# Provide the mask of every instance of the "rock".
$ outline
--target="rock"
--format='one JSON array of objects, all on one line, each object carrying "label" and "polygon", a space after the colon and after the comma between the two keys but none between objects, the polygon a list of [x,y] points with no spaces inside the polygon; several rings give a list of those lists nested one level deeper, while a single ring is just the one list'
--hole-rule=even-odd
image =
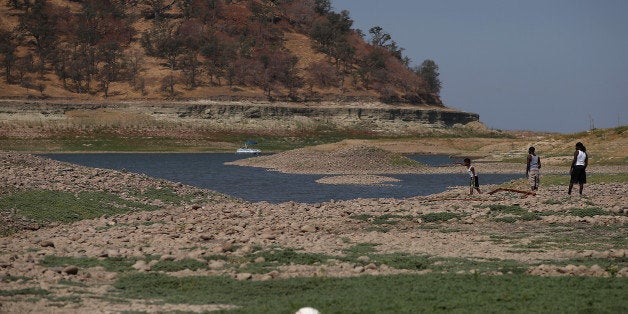
[{"label": "rock", "polygon": [[300,230],[303,232],[310,232],[308,233],[316,232],[317,228],[313,226],[308,224],[309,225],[306,225],[302,226]]},{"label": "rock", "polygon": [[168,254],[166,255],[162,255],[160,258],[161,261],[172,261],[176,260],[176,257],[172,255],[168,255]]},{"label": "rock", "polygon": [[238,273],[235,278],[240,281],[249,280],[253,278],[252,274],[248,273]]},{"label": "rock", "polygon": [[55,247],[54,243],[53,242],[48,240],[43,240],[45,241],[41,241],[40,244],[41,247]]},{"label": "rock", "polygon": [[142,260],[139,260],[131,267],[139,271],[150,271],[150,267],[146,262]]},{"label": "rock", "polygon": [[70,275],[76,275],[78,273],[79,269],[77,266],[68,266],[64,268],[63,268],[62,272],[67,274]]},{"label": "rock", "polygon": [[244,245],[238,250],[238,254],[239,253],[243,255],[249,254],[253,252],[253,248],[249,245]]},{"label": "rock", "polygon": [[370,258],[367,256],[359,256],[357,259],[357,261],[362,262],[366,262],[370,261]]},{"label": "rock", "polygon": [[121,254],[120,254],[119,250],[115,249],[111,249],[106,251],[106,257],[115,258],[120,257]]},{"label": "rock", "polygon": [[0,268],[6,268],[10,266],[11,266],[11,264],[8,260],[0,259]]},{"label": "rock", "polygon": [[223,248],[220,246],[214,246],[216,247],[212,247],[211,252],[214,253],[218,254],[220,253],[224,253]]},{"label": "rock", "polygon": [[302,307],[304,308],[300,308],[295,314],[320,314],[320,313],[317,309],[310,307]]},{"label": "rock", "polygon": [[226,264],[226,262],[222,260],[211,260],[210,262],[209,260],[208,266],[210,269],[214,269],[215,270],[224,268]]},{"label": "rock", "polygon": [[377,266],[373,263],[371,263],[367,265],[364,268],[367,270],[376,270],[377,268]]},{"label": "rock", "polygon": [[264,257],[258,257],[253,261],[256,263],[262,263],[266,261]]},{"label": "rock", "polygon": [[214,253],[223,253],[232,251],[233,247],[233,244],[230,242],[226,242],[216,247],[213,247],[211,251]]},{"label": "rock", "polygon": [[272,277],[274,279],[279,277],[280,273],[278,271],[274,270],[270,272],[266,275],[268,275]]},{"label": "rock", "polygon": [[603,268],[596,264],[592,266],[591,266],[589,270],[592,276],[608,276],[608,273]]},{"label": "rock", "polygon": [[200,236],[200,239],[204,241],[212,240],[214,238],[213,235],[210,235],[204,234]]},{"label": "rock", "polygon": [[276,239],[276,235],[274,233],[270,232],[265,232],[261,234],[261,238],[263,239],[272,240]]},{"label": "rock", "polygon": [[81,239],[81,235],[79,234],[74,234],[69,237],[70,240],[75,242]]}]

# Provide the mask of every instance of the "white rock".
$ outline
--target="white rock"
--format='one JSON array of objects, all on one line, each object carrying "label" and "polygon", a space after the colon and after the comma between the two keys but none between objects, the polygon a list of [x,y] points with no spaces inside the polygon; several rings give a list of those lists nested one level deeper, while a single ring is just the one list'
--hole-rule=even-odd
[{"label": "white rock", "polygon": [[320,314],[320,313],[317,309],[310,307],[302,307],[304,308],[300,308],[295,314]]}]

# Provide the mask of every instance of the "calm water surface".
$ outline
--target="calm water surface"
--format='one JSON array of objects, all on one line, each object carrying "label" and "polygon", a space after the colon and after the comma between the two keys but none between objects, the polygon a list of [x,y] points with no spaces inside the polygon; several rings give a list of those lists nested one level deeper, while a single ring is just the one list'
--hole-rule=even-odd
[{"label": "calm water surface", "polygon": [[[128,171],[208,189],[241,198],[250,201],[267,201],[273,203],[289,201],[312,203],[334,200],[342,200],[362,198],[401,198],[432,194],[444,191],[450,186],[466,185],[468,176],[461,165],[460,174],[419,174],[387,175],[402,180],[387,186],[328,185],[314,182],[326,175],[306,175],[284,174],[259,168],[225,165],[226,162],[248,157],[234,154],[198,153],[189,154],[183,153],[170,154],[136,153],[100,153],[98,154],[47,154],[42,156],[56,160],[92,167]],[[499,184],[521,176],[509,174],[480,174],[480,184]],[[413,159],[435,166],[453,163],[447,156],[412,156]]]}]

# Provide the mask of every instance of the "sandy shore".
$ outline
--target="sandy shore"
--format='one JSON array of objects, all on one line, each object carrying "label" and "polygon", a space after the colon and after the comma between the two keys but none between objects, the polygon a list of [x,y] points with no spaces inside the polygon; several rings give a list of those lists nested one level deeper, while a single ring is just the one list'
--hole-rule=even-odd
[{"label": "sandy shore", "polygon": [[[210,191],[135,174],[72,165],[25,154],[0,153],[0,181],[3,195],[22,190],[85,191],[105,191],[123,198],[151,204],[159,208],[154,211],[139,211],[64,224],[39,224],[13,219],[16,208],[3,208],[3,225],[14,224],[24,229],[0,240],[0,278],[30,278],[26,280],[4,280],[0,286],[3,291],[31,288],[42,288],[64,297],[78,294],[72,286],[61,284],[65,279],[80,282],[90,294],[79,306],[70,302],[59,304],[44,298],[35,304],[24,298],[0,297],[0,312],[50,311],[66,313],[87,311],[102,312],[104,308],[120,311],[155,311],[150,301],[114,304],[105,298],[119,274],[102,268],[50,268],[39,263],[48,256],[95,259],[124,258],[138,260],[132,268],[149,273],[154,262],[147,256],[159,256],[161,260],[181,261],[191,259],[207,263],[207,269],[168,273],[174,276],[227,275],[240,280],[273,280],[279,278],[322,276],[341,277],[369,274],[378,275],[417,272],[388,266],[362,257],[363,263],[332,261],[324,265],[288,265],[266,274],[241,273],[235,268],[225,268],[223,262],[203,258],[212,255],[238,256],[243,258],[249,253],[274,247],[296,248],[304,252],[342,255],[345,250],[359,243],[373,243],[378,254],[400,253],[480,260],[512,260],[530,265],[527,273],[537,275],[565,275],[610,276],[609,271],[597,265],[589,266],[574,264],[560,266],[554,262],[579,258],[624,259],[628,255],[625,239],[618,244],[607,239],[625,236],[628,219],[628,184],[618,183],[586,185],[584,197],[566,194],[566,186],[543,186],[537,195],[521,198],[520,194],[508,192],[468,196],[466,187],[457,187],[435,195],[402,199],[363,199],[307,204],[289,202],[278,204],[245,202]],[[169,189],[188,200],[179,205],[147,199],[136,199],[130,190]],[[563,246],[551,242],[557,226],[564,226],[561,235],[580,244]],[[168,305],[171,311],[212,311],[217,306]],[[495,208],[520,208],[535,219],[520,219],[516,214],[496,211]],[[597,208],[607,214],[578,216],[573,209]],[[355,173],[376,183],[382,183],[377,176],[351,168],[346,173]],[[628,265],[621,264],[613,276],[628,276]],[[351,177],[340,175],[330,183],[352,183]],[[375,150],[363,162],[374,156],[387,157],[387,153]],[[383,216],[390,220],[384,225],[373,222]],[[489,173],[488,164],[478,164],[482,172]],[[521,249],[534,243],[540,249]],[[452,215],[445,220],[430,220],[445,215]],[[482,186],[486,193],[497,186]],[[426,166],[409,165],[425,172]],[[441,167],[428,171],[451,171]],[[380,162],[376,157],[369,162]],[[242,263],[254,263],[243,259]]]}]

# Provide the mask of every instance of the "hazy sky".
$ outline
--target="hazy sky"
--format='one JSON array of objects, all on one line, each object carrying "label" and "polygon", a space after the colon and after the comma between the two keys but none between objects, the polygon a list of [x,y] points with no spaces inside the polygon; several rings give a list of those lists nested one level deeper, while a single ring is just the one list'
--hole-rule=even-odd
[{"label": "hazy sky", "polygon": [[413,67],[426,59],[433,59],[439,66],[440,78],[443,83],[441,97],[447,106],[465,111],[478,113],[481,121],[491,128],[506,130],[530,130],[568,133],[588,130],[592,124],[598,128],[614,127],[628,124],[628,0],[331,0],[334,11],[348,10],[356,28],[361,29],[370,39],[369,28],[380,25],[404,50],[403,54],[411,59]]}]

